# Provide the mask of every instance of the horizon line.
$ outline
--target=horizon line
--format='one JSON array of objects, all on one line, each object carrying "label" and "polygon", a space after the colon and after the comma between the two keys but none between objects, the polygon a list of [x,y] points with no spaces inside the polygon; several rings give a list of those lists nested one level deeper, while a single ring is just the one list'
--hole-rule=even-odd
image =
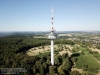
[{"label": "horizon line", "polygon": [[[100,30],[60,30],[55,32],[66,32],[69,31],[67,32],[72,31],[83,31],[87,32],[96,31],[100,31]],[[50,32],[48,31],[0,31],[1,32]]]}]

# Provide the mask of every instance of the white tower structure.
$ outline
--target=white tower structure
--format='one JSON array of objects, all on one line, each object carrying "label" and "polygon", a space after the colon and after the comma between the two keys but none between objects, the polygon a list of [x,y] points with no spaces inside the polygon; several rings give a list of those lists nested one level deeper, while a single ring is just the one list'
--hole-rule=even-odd
[{"label": "white tower structure", "polygon": [[52,40],[51,41],[51,65],[54,65],[54,39],[58,38],[57,37],[57,33],[55,33],[55,31],[53,27],[53,18],[54,20],[53,13],[53,7],[52,10],[52,19],[51,17],[52,21],[52,27],[50,33],[48,35],[48,39]]}]

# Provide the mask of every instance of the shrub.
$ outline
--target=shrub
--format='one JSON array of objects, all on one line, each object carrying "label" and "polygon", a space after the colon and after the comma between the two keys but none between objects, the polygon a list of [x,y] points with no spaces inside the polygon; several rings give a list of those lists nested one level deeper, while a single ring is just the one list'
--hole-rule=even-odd
[{"label": "shrub", "polygon": [[39,54],[42,54],[40,51]]},{"label": "shrub", "polygon": [[97,51],[93,51],[93,53],[98,54],[98,52]]},{"label": "shrub", "polygon": [[91,54],[93,54],[93,52],[91,51],[88,52]]}]

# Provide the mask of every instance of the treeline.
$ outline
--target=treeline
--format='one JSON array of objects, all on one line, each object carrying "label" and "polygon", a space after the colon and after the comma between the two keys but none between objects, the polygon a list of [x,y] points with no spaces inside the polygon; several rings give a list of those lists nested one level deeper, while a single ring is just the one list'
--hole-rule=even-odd
[{"label": "treeline", "polygon": [[[22,44],[22,47],[19,47],[21,48],[16,51],[18,54],[18,52],[22,52],[31,48],[40,46],[49,45],[50,45],[51,41],[50,43],[50,40],[43,38],[27,38],[26,40],[25,38],[22,42],[23,46]],[[74,45],[74,42],[69,40],[64,40],[56,39],[58,40],[54,40],[55,44],[61,44],[59,43],[67,44]]]}]

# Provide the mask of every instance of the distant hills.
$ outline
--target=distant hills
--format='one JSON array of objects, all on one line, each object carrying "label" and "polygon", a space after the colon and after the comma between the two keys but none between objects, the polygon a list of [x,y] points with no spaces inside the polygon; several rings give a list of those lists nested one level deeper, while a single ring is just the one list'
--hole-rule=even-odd
[{"label": "distant hills", "polygon": [[[0,37],[3,37],[11,35],[27,35],[25,34],[30,35],[34,35],[41,34],[39,35],[43,34],[42,35],[44,34],[48,34],[50,32],[48,31],[17,31],[15,32],[0,32]],[[94,33],[99,34],[100,34],[100,31],[57,31],[58,34],[66,34],[75,33],[82,34],[80,33],[85,33],[92,34],[90,33],[96,34]]]}]

